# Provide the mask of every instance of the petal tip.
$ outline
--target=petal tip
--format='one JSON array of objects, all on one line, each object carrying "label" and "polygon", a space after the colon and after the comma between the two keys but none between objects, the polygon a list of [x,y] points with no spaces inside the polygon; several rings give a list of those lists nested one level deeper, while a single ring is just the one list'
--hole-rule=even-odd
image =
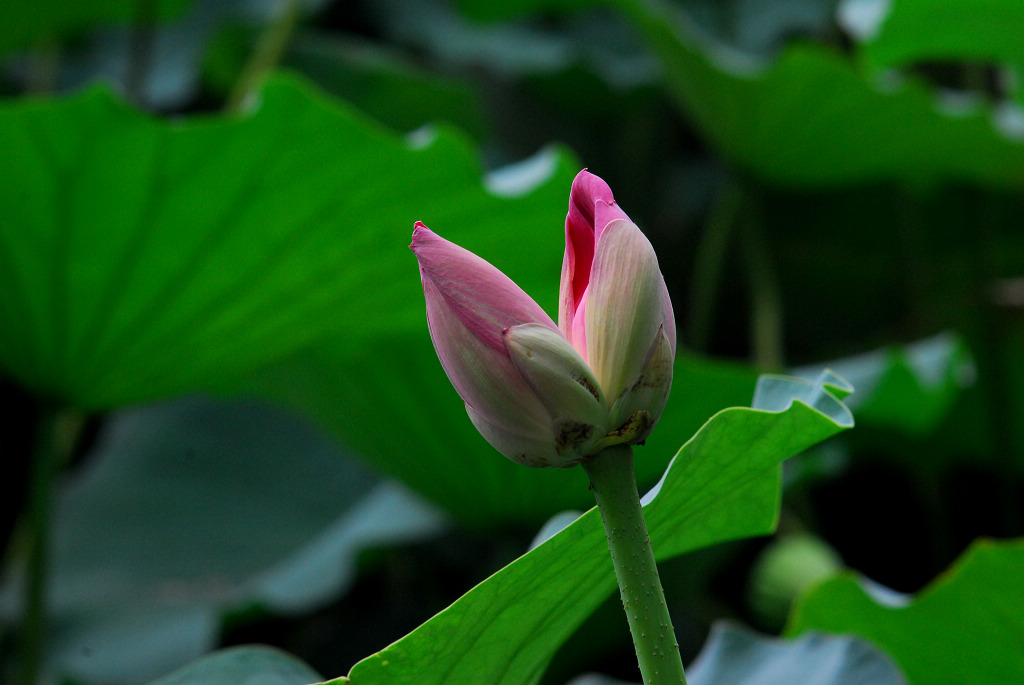
[{"label": "petal tip", "polygon": [[614,197],[609,185],[600,177],[592,173],[587,168],[583,168],[574,178],[571,189],[571,194],[574,192],[579,193],[584,192],[588,194],[592,200],[603,199],[610,203],[614,203]]},{"label": "petal tip", "polygon": [[417,246],[417,242],[435,235],[422,221],[415,221],[411,242],[409,248],[415,252]]}]

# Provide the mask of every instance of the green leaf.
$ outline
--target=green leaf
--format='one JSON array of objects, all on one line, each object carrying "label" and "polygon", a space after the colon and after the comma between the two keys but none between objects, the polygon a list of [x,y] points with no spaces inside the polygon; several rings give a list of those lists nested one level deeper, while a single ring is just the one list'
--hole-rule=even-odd
[{"label": "green leaf", "polygon": [[[483,582],[411,634],[354,666],[349,677],[354,685],[417,683],[519,685],[536,682],[556,650],[592,611],[612,593],[615,585],[599,513],[593,508],[569,526]],[[794,399],[781,413],[735,407],[718,412],[679,452],[660,483],[644,497],[645,514],[656,556],[664,559],[726,540],[770,532],[778,517],[780,461],[850,426],[844,405],[835,399],[827,416]]]},{"label": "green leaf", "polygon": [[[205,399],[188,399],[116,414],[101,435],[86,468],[61,491],[54,520],[50,585],[48,671],[58,677],[101,683],[137,683],[175,668],[213,648],[225,618],[255,609],[283,614],[310,611],[344,592],[356,578],[356,559],[363,550],[433,536],[444,524],[437,511],[395,484],[380,481],[295,417],[252,403],[217,404]],[[19,579],[5,584],[0,603],[5,619],[18,620]]]},{"label": "green leaf", "polygon": [[687,670],[687,680],[690,685],[790,685],[797,682],[803,685],[903,685],[904,679],[890,660],[866,642],[846,636],[805,635],[795,640],[782,640],[761,635],[727,622],[718,622],[713,627],[708,640],[697,659]]},{"label": "green leaf", "polygon": [[899,0],[892,2],[855,0],[845,2],[840,14],[849,30],[861,41],[860,52],[872,65],[880,67],[905,66],[914,62],[943,60],[956,61],[966,60],[1024,65],[1024,44],[1017,29],[1024,24],[1024,5],[1016,0]]},{"label": "green leaf", "polygon": [[[859,421],[866,425],[897,428],[913,436],[922,436],[932,433],[947,416],[954,403],[967,387],[973,384],[977,374],[973,360],[963,340],[950,332],[902,346],[893,346],[823,364],[857,388],[857,393],[846,402]],[[819,366],[793,370],[793,375],[811,378]]]},{"label": "green leaf", "polygon": [[232,648],[216,652],[153,682],[149,685],[305,685],[322,680],[318,674],[299,660],[276,649],[252,646]]},{"label": "green leaf", "polygon": [[844,379],[828,369],[821,371],[816,379],[809,379],[772,375],[763,375],[759,380],[752,404],[753,407],[769,411],[782,411],[795,399],[828,415],[836,414],[836,420],[845,425],[852,425],[853,418],[847,407],[841,404],[837,405],[837,399],[842,399],[853,393],[854,388]]},{"label": "green leaf", "polygon": [[[934,93],[916,80],[880,81],[862,73],[839,52],[813,45],[794,45],[784,50],[775,62],[767,63],[730,50],[701,33],[674,4],[661,0],[515,0],[501,3],[461,0],[460,4],[473,16],[490,19],[517,17],[540,11],[559,11],[606,5],[616,6],[632,20],[662,64],[666,84],[682,108],[714,146],[735,163],[777,184],[801,187],[816,187],[884,180],[904,181],[916,184],[956,180],[1014,189],[1024,174],[1024,142],[1000,129],[995,109],[980,105],[966,112],[945,110]],[[961,40],[1004,52],[1010,42],[1014,55],[1023,49],[1014,31],[1020,6],[1000,14],[1014,0],[987,0],[982,9],[962,0],[933,24],[934,2],[916,0],[920,15],[901,34],[909,33],[919,23],[929,23],[925,37],[949,30],[965,37],[964,17],[976,17],[992,10],[985,19],[970,18],[980,33]],[[996,40],[986,44],[986,33],[999,21],[993,16],[1005,17]]]},{"label": "green leaf", "polygon": [[[538,525],[560,510],[589,508],[593,504],[580,471],[524,469],[504,459],[477,434],[436,358],[424,321],[416,332],[392,336],[353,350],[339,343],[306,350],[260,373],[256,379],[237,392],[256,393],[302,412],[372,463],[459,518],[466,526],[481,527],[512,523]],[[909,345],[795,370],[793,374],[812,379],[826,365],[858,389],[848,402],[859,421],[878,427],[894,426],[908,432],[931,430],[944,417],[974,370],[960,338],[942,335]],[[681,436],[694,434],[707,417],[725,407],[744,404],[754,391],[755,372],[747,366],[700,357],[681,349],[676,357],[672,392],[660,422],[645,446],[637,449],[636,470],[640,484],[651,485],[661,476]]]},{"label": "green leaf", "polygon": [[1024,143],[1006,136],[995,127],[989,107],[955,115],[940,110],[933,93],[915,81],[885,84],[872,82],[837,52],[809,44],[786,48],[774,63],[762,64],[728,51],[699,34],[680,14],[660,0],[618,0],[618,4],[632,19],[661,60],[668,88],[712,144],[733,162],[773,182],[795,186],[814,187],[882,180],[900,180],[914,183],[959,180],[1000,187],[1016,187],[1024,173]]},{"label": "green leaf", "polygon": [[[417,218],[469,249],[502,257],[493,261],[530,292],[538,282],[548,286],[542,304],[554,311],[568,189],[577,166],[565,155],[551,150],[522,170],[488,179],[495,192],[485,189],[475,153],[455,134],[442,130],[406,141],[292,79],[278,78],[266,85],[255,112],[243,117],[204,117],[164,122],[140,114],[100,89],[63,101],[25,101],[0,106],[0,203],[5,212],[0,237],[0,367],[36,394],[80,408],[100,409],[162,397],[223,382],[326,338],[340,336],[346,346],[389,332],[423,326],[423,301],[414,258],[405,247]],[[509,225],[529,251],[507,249]]]},{"label": "green leaf", "polygon": [[873,586],[851,574],[839,576],[814,588],[800,601],[791,619],[790,634],[798,634],[808,630],[857,635],[872,642],[894,659],[914,685],[983,685],[1024,681],[1024,652],[1020,648],[1020,637],[1024,632],[1024,615],[1017,609],[1024,605],[1024,540],[1006,542],[984,541],[975,543],[949,571],[913,598],[883,594]]},{"label": "green leaf", "polygon": [[[91,0],[84,2],[77,0],[5,0],[0,6],[0,54],[50,41],[54,41],[98,25],[116,23],[126,23],[139,18],[140,4],[137,0]],[[146,12],[149,18],[159,20],[169,19],[179,14],[190,4],[192,0],[148,0]]]},{"label": "green leaf", "polygon": [[[485,442],[470,422],[462,402],[444,374],[429,337],[424,317],[412,332],[392,335],[355,349],[341,343],[314,347],[262,372],[251,384],[231,392],[252,392],[291,407],[312,418],[352,450],[475,528],[512,523],[539,525],[558,510],[589,508],[594,505],[582,469],[527,469],[504,458]],[[680,350],[676,360],[673,390],[659,424],[645,446],[637,450],[636,469],[639,483],[650,486],[660,477],[682,439],[696,431],[708,417],[723,408],[747,403],[757,380],[753,371],[746,367],[697,357]],[[519,256],[541,260],[549,256],[532,245]],[[555,296],[557,265],[551,271],[544,291]],[[479,253],[488,259],[505,253],[497,250]]]}]

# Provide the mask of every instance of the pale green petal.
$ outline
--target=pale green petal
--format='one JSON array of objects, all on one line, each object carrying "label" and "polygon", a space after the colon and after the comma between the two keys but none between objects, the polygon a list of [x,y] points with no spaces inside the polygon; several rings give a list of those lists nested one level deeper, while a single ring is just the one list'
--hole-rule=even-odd
[{"label": "pale green petal", "polygon": [[652,246],[636,225],[626,220],[615,220],[606,227],[598,242],[593,264],[586,310],[586,338],[589,365],[602,388],[609,404],[614,405],[641,375],[652,341],[671,315],[671,308],[666,304],[664,281]]},{"label": "pale green petal", "polygon": [[647,411],[651,418],[651,429],[659,419],[668,397],[672,380],[674,355],[670,341],[663,326],[658,332],[650,345],[640,374],[613,404],[609,426],[616,429],[638,411]]},{"label": "pale green petal", "polygon": [[509,329],[505,334],[505,344],[513,363],[553,418],[590,426],[602,434],[607,426],[608,410],[601,387],[584,360],[560,332],[541,324],[523,324]]}]

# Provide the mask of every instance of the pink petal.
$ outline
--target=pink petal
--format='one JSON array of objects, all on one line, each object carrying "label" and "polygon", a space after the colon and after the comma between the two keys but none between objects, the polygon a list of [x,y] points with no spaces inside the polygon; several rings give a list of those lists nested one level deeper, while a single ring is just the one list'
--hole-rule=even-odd
[{"label": "pink petal", "polygon": [[545,434],[549,432],[551,417],[532,389],[516,368],[504,347],[500,351],[495,350],[475,335],[464,325],[454,310],[448,306],[434,284],[428,277],[423,277],[423,284],[429,332],[439,359],[449,379],[463,401],[490,420],[507,425],[509,429],[529,434]]},{"label": "pink petal", "polygon": [[585,313],[588,296],[588,290],[585,289],[576,309],[576,315],[571,319],[571,323],[568,327],[569,332],[566,336],[575,348],[586,361],[587,356],[586,321]]},{"label": "pink petal", "polygon": [[470,419],[479,432],[491,446],[508,459],[525,466],[536,467],[567,466],[573,464],[563,464],[556,450],[555,442],[551,437],[550,425],[545,431],[521,430],[511,429],[503,425],[493,422],[467,404],[466,408]]},{"label": "pink petal", "polygon": [[515,367],[505,346],[504,331],[513,326],[529,323],[543,325],[557,332],[555,325],[543,310],[510,279],[483,259],[437,235],[421,223],[416,223],[411,247],[419,262],[426,306],[429,332],[442,365],[451,382],[467,406],[493,424],[501,426],[503,433],[551,436],[552,417],[531,387]]},{"label": "pink petal", "polygon": [[630,221],[628,216],[615,202],[609,203],[601,199],[597,199],[595,207],[595,231],[594,236],[595,244],[600,241],[604,229],[612,222],[618,220]]},{"label": "pink petal", "polygon": [[571,190],[569,208],[565,224],[566,246],[561,278],[559,317],[559,327],[578,351],[585,357],[585,342],[574,339],[572,321],[578,314],[589,280],[595,245],[595,213],[598,200],[611,204],[615,202],[610,189],[603,180],[584,169],[574,179]]},{"label": "pink petal", "polygon": [[519,286],[488,262],[469,251],[439,236],[418,221],[415,226],[411,248],[419,261],[422,278],[431,282],[439,295],[467,329],[476,337],[495,350],[504,353],[503,330],[524,323],[543,323],[555,328],[554,322]]}]

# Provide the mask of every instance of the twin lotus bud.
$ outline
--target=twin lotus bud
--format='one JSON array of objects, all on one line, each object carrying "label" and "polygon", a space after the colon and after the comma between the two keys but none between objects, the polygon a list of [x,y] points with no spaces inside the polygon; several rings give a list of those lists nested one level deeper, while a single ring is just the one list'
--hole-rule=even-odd
[{"label": "twin lotus bud", "polygon": [[416,224],[411,247],[419,262],[430,333],[441,364],[464,402],[471,421],[494,448],[513,461],[532,467],[570,467],[615,444],[642,444],[660,417],[670,389],[676,338],[671,302],[653,248],[640,230],[616,204],[608,185],[584,169],[573,181],[566,225],[566,249],[562,268],[558,325],[508,277],[480,257],[436,235],[420,222]]}]

